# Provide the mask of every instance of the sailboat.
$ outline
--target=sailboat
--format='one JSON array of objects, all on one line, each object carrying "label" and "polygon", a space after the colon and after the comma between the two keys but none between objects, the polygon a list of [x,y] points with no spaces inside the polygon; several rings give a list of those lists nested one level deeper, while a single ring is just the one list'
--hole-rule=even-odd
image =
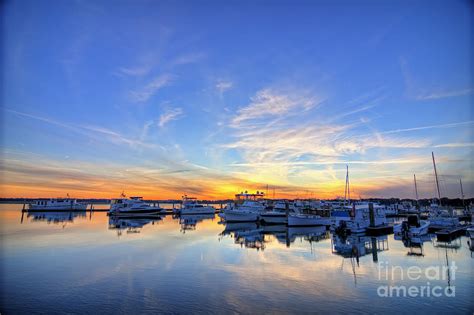
[{"label": "sailboat", "polygon": [[[413,215],[409,215],[407,221],[404,221],[399,224],[395,225],[393,229],[395,235],[400,235],[406,238],[409,237],[419,237],[428,233],[430,221],[420,220],[418,213]],[[415,195],[416,199],[416,205],[417,213],[419,208],[418,195],[417,184],[416,179],[416,175],[414,174]]]},{"label": "sailboat", "polygon": [[453,209],[445,207],[442,207],[438,176],[434,154],[432,151],[432,158],[436,183],[437,192],[438,198],[438,204],[433,203],[430,208],[430,214],[428,219],[430,222],[430,227],[433,228],[440,229],[448,227],[452,227],[458,225],[459,225],[459,218],[454,215]]}]

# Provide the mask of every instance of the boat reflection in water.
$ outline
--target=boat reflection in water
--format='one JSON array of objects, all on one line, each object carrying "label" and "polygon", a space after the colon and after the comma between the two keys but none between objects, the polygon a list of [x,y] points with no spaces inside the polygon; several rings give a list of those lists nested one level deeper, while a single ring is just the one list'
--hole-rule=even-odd
[{"label": "boat reflection in water", "polygon": [[363,235],[351,235],[343,237],[335,234],[332,238],[332,253],[341,256],[345,258],[355,258],[359,265],[359,258],[366,255],[371,254],[374,262],[378,262],[378,252],[385,251],[389,250],[388,243],[388,239],[387,235],[380,236],[374,237]]},{"label": "boat reflection in water", "polygon": [[303,227],[288,227],[285,225],[260,225],[256,223],[227,223],[225,229],[220,235],[221,236],[229,235],[234,238],[234,243],[246,248],[254,248],[258,250],[264,250],[267,244],[271,242],[275,239],[280,243],[284,244],[288,247],[298,239],[302,241],[306,241],[311,244],[324,239],[328,239],[330,235],[325,226]]},{"label": "boat reflection in water", "polygon": [[262,227],[261,229],[258,224],[254,222],[226,222],[228,223],[218,222],[221,224],[225,224],[225,229],[220,233],[219,241],[222,237],[229,236],[234,237],[234,243],[246,248],[254,248],[258,250],[265,248],[265,242],[269,242],[265,238]]},{"label": "boat reflection in water", "polygon": [[409,249],[407,253],[408,256],[418,256],[423,257],[424,255],[423,247],[423,243],[427,242],[431,242],[431,241],[434,236],[435,235],[429,234],[419,236],[403,237],[402,235],[398,234],[394,234],[394,239],[400,241],[402,241],[405,247]]},{"label": "boat reflection in water", "polygon": [[178,216],[180,225],[181,227],[181,231],[183,234],[187,231],[192,231],[196,230],[196,227],[198,223],[203,221],[206,220],[213,220],[215,216],[215,214],[211,213],[213,214],[182,214]]},{"label": "boat reflection in water", "polygon": [[[44,222],[56,224],[62,224],[64,228],[68,223],[72,223],[76,218],[81,217],[86,217],[86,211],[79,211],[75,211],[65,212],[42,212],[38,211],[34,212],[27,212],[27,218],[30,218],[31,222]],[[21,222],[23,222],[23,218],[25,213],[24,211],[22,214]]]},{"label": "boat reflection in water", "polygon": [[116,230],[119,237],[122,235],[123,231],[126,231],[127,234],[136,233],[140,233],[140,231],[145,225],[150,224],[154,224],[162,220],[162,216],[155,216],[136,218],[124,218],[112,216],[109,219],[109,230]]}]

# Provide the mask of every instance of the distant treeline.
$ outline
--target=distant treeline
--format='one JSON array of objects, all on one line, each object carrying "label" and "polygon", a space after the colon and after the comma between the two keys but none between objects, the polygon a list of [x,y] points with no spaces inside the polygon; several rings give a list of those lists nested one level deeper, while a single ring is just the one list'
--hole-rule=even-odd
[{"label": "distant treeline", "polygon": [[[416,203],[416,200],[411,199],[391,198],[370,198],[361,200],[364,201],[378,203],[386,205],[400,203],[406,201]],[[0,198],[0,203],[27,203],[31,202],[35,200],[47,200],[50,198]],[[442,198],[441,201],[442,205],[446,206],[459,207],[463,207],[463,200],[459,198],[452,199],[448,198]],[[109,204],[111,199],[76,199],[81,202],[92,204]],[[147,202],[175,203],[179,203],[182,201],[179,199],[174,200],[172,199],[168,199],[166,200],[144,200]],[[203,203],[228,203],[234,201],[231,199],[227,199],[223,200],[199,200]],[[421,199],[417,201],[421,207],[428,206],[433,203],[433,199]],[[464,206],[474,204],[474,198],[464,199]]]},{"label": "distant treeline", "polygon": [[[448,198],[441,198],[441,204],[444,206],[461,207],[469,205],[474,203],[474,198],[466,199],[463,200],[459,198],[452,199]],[[367,199],[363,199],[364,201],[373,202],[377,202],[381,204],[387,205],[391,204],[400,203],[405,201],[412,202],[414,205],[416,202],[416,200],[410,199],[390,198],[386,199],[372,198]],[[421,207],[428,206],[434,202],[438,202],[437,200],[429,199],[419,199],[418,202]]]}]

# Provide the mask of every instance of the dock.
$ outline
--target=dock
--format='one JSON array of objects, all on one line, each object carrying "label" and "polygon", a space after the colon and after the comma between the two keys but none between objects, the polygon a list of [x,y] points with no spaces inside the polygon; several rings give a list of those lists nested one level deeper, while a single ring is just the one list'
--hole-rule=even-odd
[{"label": "dock", "polygon": [[383,225],[379,226],[371,227],[369,226],[366,230],[366,234],[370,236],[376,236],[385,235],[393,233],[393,225]]},{"label": "dock", "polygon": [[465,232],[468,226],[455,226],[457,227],[447,228],[443,229],[436,232],[437,240],[442,242],[449,241],[453,240],[462,235],[465,235]]}]

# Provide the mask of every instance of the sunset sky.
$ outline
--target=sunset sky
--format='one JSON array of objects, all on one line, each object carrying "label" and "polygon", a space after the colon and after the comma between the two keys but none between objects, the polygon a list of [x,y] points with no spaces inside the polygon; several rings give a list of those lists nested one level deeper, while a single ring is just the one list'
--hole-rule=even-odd
[{"label": "sunset sky", "polygon": [[264,190],[277,197],[308,197],[331,198],[343,195],[347,164],[350,170],[351,194],[355,197],[414,197],[413,173],[417,175],[420,198],[430,198],[435,194],[431,152],[435,153],[443,196],[460,197],[459,178],[463,180],[465,196],[474,197],[473,151],[474,143],[472,37],[473,8],[469,1],[364,1],[364,5],[351,5],[348,1],[80,1],[7,1],[2,6],[2,130],[1,197],[50,197],[63,196],[109,198],[118,197],[122,191],[150,198],[178,198],[185,193],[203,198],[228,198],[243,190]]}]

